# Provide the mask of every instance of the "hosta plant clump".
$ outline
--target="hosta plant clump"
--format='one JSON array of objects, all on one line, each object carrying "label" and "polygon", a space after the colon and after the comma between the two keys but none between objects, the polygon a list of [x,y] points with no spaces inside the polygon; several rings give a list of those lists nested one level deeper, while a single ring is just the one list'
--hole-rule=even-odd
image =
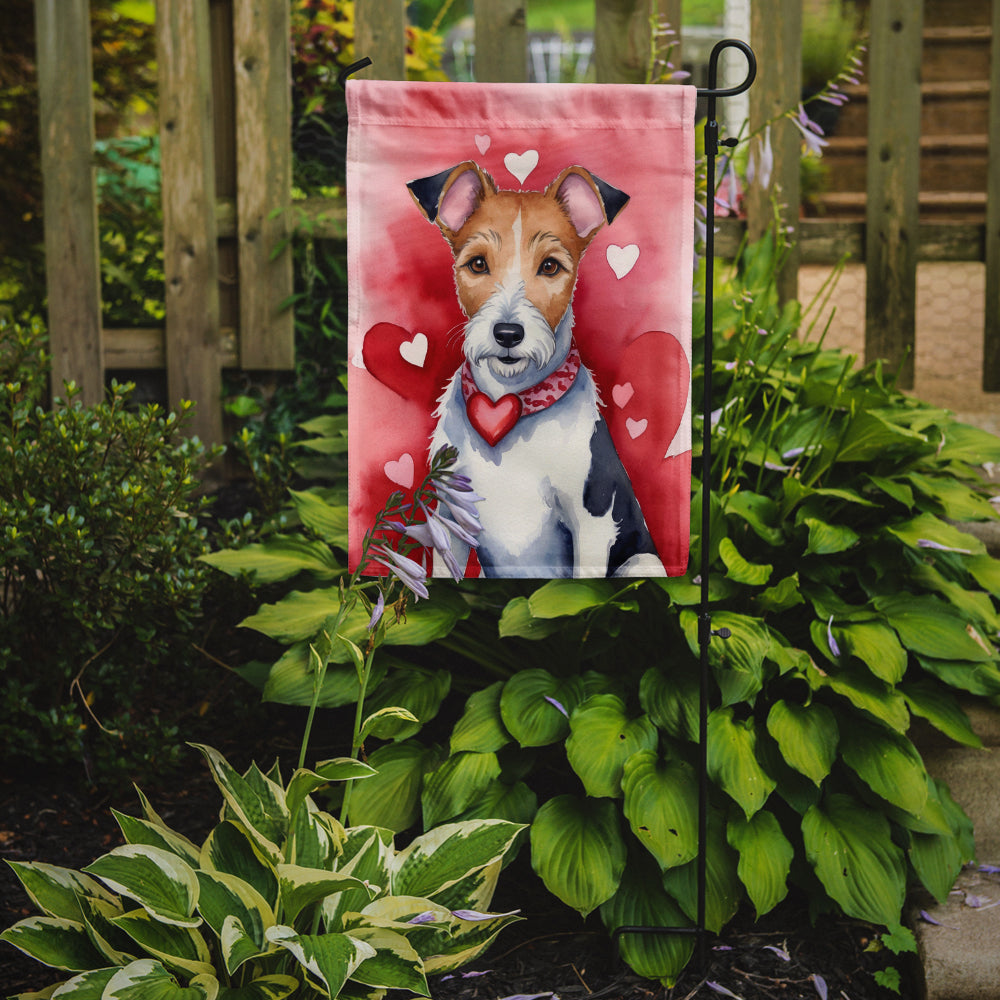
[{"label": "hosta plant clump", "polygon": [[220,820],[200,846],[167,826],[141,794],[142,819],[115,813],[126,841],[79,872],[43,863],[12,862],[12,867],[41,914],[21,921],[0,934],[4,940],[63,974],[64,980],[51,995],[70,1000],[278,1000],[285,997],[380,998],[393,988],[428,997],[427,974],[452,970],[476,957],[517,914],[488,912],[501,865],[522,827],[500,820],[446,824],[397,850],[391,831],[373,826],[345,827],[315,804],[311,794],[331,782],[370,779],[372,768],[350,757],[298,769],[285,784],[276,767],[265,773],[255,765],[241,775],[216,751],[201,746],[224,802]]}]

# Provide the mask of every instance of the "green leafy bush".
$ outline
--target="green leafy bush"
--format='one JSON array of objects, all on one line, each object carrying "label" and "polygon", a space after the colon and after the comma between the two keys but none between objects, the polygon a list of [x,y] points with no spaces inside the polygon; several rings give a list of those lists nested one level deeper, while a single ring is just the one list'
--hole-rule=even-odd
[{"label": "green leafy bush", "polygon": [[74,386],[67,386],[67,399],[46,410],[40,404],[46,390],[41,326],[0,323],[0,580],[0,670],[3,676],[0,715],[0,739],[6,759],[60,764],[81,759],[105,775],[151,755],[176,753],[176,733],[167,717],[157,714],[155,679],[164,684],[190,666],[189,639],[197,623],[208,574],[196,558],[207,550],[206,532],[197,519],[205,503],[195,499],[199,475],[209,456],[202,444],[185,433],[187,406],[177,415],[152,406],[130,409],[130,387],[113,384],[105,403],[83,407]]},{"label": "green leafy bush", "polygon": [[[717,932],[744,903],[765,914],[794,887],[807,893],[815,913],[833,909],[886,927],[903,941],[900,913],[908,883],[918,882],[942,899],[974,849],[969,821],[943,785],[928,776],[908,731],[919,716],[962,745],[979,745],[957,696],[999,696],[1000,563],[955,522],[995,518],[976,466],[1000,458],[1000,440],[897,391],[877,363],[856,369],[851,358],[797,335],[805,324],[798,303],[779,308],[773,282],[781,251],[767,239],[750,247],[716,290],[711,537],[700,539],[701,490],[694,488],[692,566],[700,567],[701,545],[710,545],[712,625],[733,635],[711,641],[708,737],[707,927]],[[551,892],[584,915],[597,910],[609,929],[637,924],[686,925],[696,920],[697,798],[700,580],[690,576],[657,581],[561,580],[534,587],[517,581],[484,581],[454,588],[437,585],[434,600],[418,605],[396,635],[400,657],[370,689],[370,700],[404,707],[426,725],[451,686],[472,692],[447,739],[447,753],[419,738],[420,726],[402,726],[368,755],[379,773],[354,791],[350,818],[399,830],[485,816],[531,823],[531,862]],[[245,622],[289,646],[279,663],[256,670],[266,698],[302,704],[311,691],[307,647],[336,596],[344,513],[333,493],[292,494],[303,530],[284,532],[229,558],[268,581],[288,580],[289,593]],[[627,935],[621,951],[636,971],[670,983],[691,956],[689,937]],[[322,696],[332,705],[350,703],[357,686],[348,662],[328,673]],[[404,665],[405,644],[425,643],[451,667],[439,685],[425,666]]]},{"label": "green leafy bush", "polygon": [[487,912],[503,860],[522,828],[502,821],[449,824],[413,840],[404,850],[394,847],[391,831],[369,826],[345,827],[317,807],[310,795],[331,782],[370,779],[372,768],[351,758],[339,758],[296,770],[286,786],[276,767],[265,774],[255,765],[241,775],[215,750],[201,746],[225,803],[219,822],[200,846],[167,826],[140,793],[143,819],[115,813],[126,842],[79,872],[47,864],[14,862],[11,866],[42,915],[26,918],[3,932],[0,938],[49,966],[75,975],[59,987],[59,995],[71,998],[181,997],[205,1000],[280,1000],[285,997],[381,998],[391,988],[429,997],[426,974],[448,972],[474,959],[517,914]]}]

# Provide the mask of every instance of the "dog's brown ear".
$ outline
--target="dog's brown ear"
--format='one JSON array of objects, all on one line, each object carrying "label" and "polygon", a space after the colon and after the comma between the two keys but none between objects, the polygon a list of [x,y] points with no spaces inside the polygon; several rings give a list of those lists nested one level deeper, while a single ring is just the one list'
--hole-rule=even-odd
[{"label": "dog's brown ear", "polygon": [[584,237],[595,235],[598,228],[605,223],[611,223],[630,200],[628,195],[604,181],[581,166],[572,166],[567,168],[550,184],[545,193],[553,195],[567,213],[579,236]]},{"label": "dog's brown ear", "polygon": [[470,160],[431,176],[409,182],[407,186],[416,203],[427,219],[445,229],[456,232],[476,209],[487,193],[496,193],[496,187],[491,177],[474,162]]}]

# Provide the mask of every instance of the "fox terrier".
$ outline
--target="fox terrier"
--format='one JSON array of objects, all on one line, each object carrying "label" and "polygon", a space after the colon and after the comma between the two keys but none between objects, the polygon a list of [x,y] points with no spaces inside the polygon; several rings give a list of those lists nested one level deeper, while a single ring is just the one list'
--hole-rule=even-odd
[{"label": "fox terrier", "polygon": [[[483,525],[476,554],[486,577],[611,576],[663,575],[663,569],[633,490],[601,413],[599,392],[574,343],[572,301],[580,260],[599,229],[612,222],[630,198],[580,166],[568,166],[542,191],[499,190],[491,176],[471,160],[407,185],[422,214],[438,227],[452,250],[457,297],[468,322],[464,325],[464,363],[451,378],[439,400],[430,452],[448,443],[459,449],[456,471],[466,474],[482,498],[477,509]],[[462,567],[469,552],[455,552]]]}]

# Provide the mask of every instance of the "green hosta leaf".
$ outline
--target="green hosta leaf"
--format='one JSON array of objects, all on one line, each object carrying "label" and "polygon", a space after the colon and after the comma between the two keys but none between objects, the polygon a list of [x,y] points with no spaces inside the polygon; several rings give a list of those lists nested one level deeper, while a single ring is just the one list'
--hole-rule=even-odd
[{"label": "green hosta leaf", "polygon": [[[281,704],[310,706],[316,696],[315,690],[316,676],[311,663],[309,642],[299,642],[289,647],[271,667],[263,684],[262,700]],[[341,666],[331,663],[323,676],[316,707],[335,708],[356,702],[360,691],[357,674],[353,666]],[[380,655],[374,662],[369,682],[370,689],[376,687],[385,676],[388,658]]]},{"label": "green hosta leaf", "polygon": [[968,619],[980,626],[989,634],[996,635],[1000,629],[1000,620],[991,595],[982,591],[969,589],[967,585],[958,583],[948,579],[933,566],[926,562],[913,568],[910,579],[919,586],[913,589],[925,589],[936,593]]},{"label": "green hosta leaf", "polygon": [[884,722],[898,732],[905,732],[909,724],[909,714],[901,694],[883,682],[872,676],[868,670],[843,667],[827,675],[812,667],[807,673],[807,678],[814,689],[825,687],[848,700],[852,704]]},{"label": "green hosta leaf", "polygon": [[906,812],[918,814],[922,811],[927,798],[927,775],[919,754],[907,737],[855,718],[851,720],[849,738],[842,740],[840,750],[843,759],[874,792]]},{"label": "green hosta leaf", "polygon": [[500,861],[513,844],[521,826],[500,820],[478,820],[442,825],[415,838],[407,848],[397,854],[392,875],[392,893],[419,896],[433,899],[449,887],[477,871]]},{"label": "green hosta leaf", "polygon": [[778,744],[783,758],[792,767],[809,778],[818,786],[829,773],[835,760],[839,736],[839,732],[834,714],[828,707],[817,702],[804,706],[778,699],[773,705],[768,715],[767,726],[768,731]]},{"label": "green hosta leaf", "polygon": [[391,739],[398,735],[403,739],[418,731],[422,724],[420,719],[406,708],[395,706],[378,709],[365,718],[359,733],[359,738],[364,741],[370,736],[385,740]]},{"label": "green hosta leaf", "polygon": [[424,827],[429,828],[456,817],[471,805],[500,774],[501,770],[495,753],[465,752],[451,755],[438,769],[426,776],[421,800],[423,811]]},{"label": "green hosta leaf", "polygon": [[595,579],[550,580],[528,598],[529,610],[534,618],[547,619],[575,615],[607,603],[620,588],[614,581]]},{"label": "green hosta leaf", "polygon": [[219,872],[232,875],[249,884],[273,907],[277,904],[277,877],[272,864],[254,842],[243,825],[229,821],[223,821],[211,832],[202,847],[199,868],[211,872]]},{"label": "green hosta leaf", "polygon": [[339,564],[327,544],[295,536],[272,535],[264,543],[252,543],[238,549],[213,552],[199,557],[203,561],[228,574],[236,577],[246,574],[257,584],[267,584],[289,579],[299,573],[306,572],[322,580],[331,579],[345,572],[345,568]]},{"label": "green hosta leaf", "polygon": [[699,729],[699,680],[695,670],[685,668],[684,664],[676,663],[669,674],[657,667],[651,667],[643,675],[640,682],[639,695],[640,705],[657,726],[676,739],[692,741],[697,741]]},{"label": "green hosta leaf", "polygon": [[366,708],[373,712],[388,708],[402,708],[411,713],[415,721],[385,719],[380,726],[379,737],[385,739],[391,738],[399,741],[415,735],[422,725],[435,717],[444,698],[450,689],[452,675],[447,671],[412,667],[393,671],[382,684],[377,687],[366,702]]},{"label": "green hosta leaf", "polygon": [[968,661],[952,661],[935,659],[931,657],[918,656],[917,660],[923,669],[949,686],[977,695],[986,696],[1000,695],[1000,670],[995,664],[987,662],[975,663]]},{"label": "green hosta leaf", "polygon": [[227,805],[250,833],[267,858],[275,863],[281,855],[278,847],[287,832],[288,816],[284,791],[279,785],[265,778],[255,783],[238,774],[218,752],[208,746],[193,744],[207,759],[215,781],[220,790]]},{"label": "green hosta leaf", "polygon": [[593,695],[575,709],[570,720],[571,733],[566,742],[567,761],[581,780],[588,795],[596,797],[620,798],[623,766],[628,758],[638,750],[654,750],[658,741],[658,733],[655,725],[646,715],[630,720],[626,715],[624,702],[615,695]]},{"label": "green hosta leaf", "polygon": [[182,970],[186,975],[209,975],[213,973],[210,953],[203,937],[199,932],[191,928],[162,923],[149,915],[145,910],[138,909],[112,919],[112,923],[123,931],[147,952],[172,969]]},{"label": "green hosta leaf", "polygon": [[538,811],[530,833],[532,865],[550,892],[585,916],[612,896],[617,890],[625,867],[626,849],[622,838],[615,804],[605,799],[580,799],[567,794],[547,800]]},{"label": "green hosta leaf", "polygon": [[804,554],[825,555],[836,554],[844,551],[855,545],[860,536],[852,529],[845,525],[834,525],[815,518],[805,517],[804,522],[808,529],[808,543]]},{"label": "green hosta leaf", "polygon": [[800,591],[799,576],[797,572],[789,576],[785,577],[776,584],[763,591],[754,598],[757,607],[763,612],[771,612],[775,613],[784,611],[803,603],[805,600]]},{"label": "green hosta leaf", "polygon": [[[686,927],[691,923],[675,901],[663,889],[654,866],[639,857],[630,859],[617,890],[611,898],[601,905],[600,914],[606,928],[612,933],[620,927],[650,926],[655,927]],[[638,975],[657,980],[670,988],[691,957],[694,946],[694,935],[668,934],[625,933],[619,939],[620,955]]]},{"label": "green hosta leaf", "polygon": [[421,957],[403,935],[385,928],[360,926],[351,930],[351,936],[372,946],[375,950],[375,955],[365,960],[351,975],[352,980],[369,986],[387,989],[403,989],[422,996],[430,996]]},{"label": "green hosta leaf", "polygon": [[968,486],[949,476],[927,476],[912,472],[906,477],[916,488],[919,492],[940,506],[943,516],[953,521],[994,520],[996,513],[986,498],[980,495]]},{"label": "green hosta leaf", "polygon": [[923,549],[921,542],[929,542],[939,546],[976,555],[986,554],[984,542],[929,513],[923,513],[905,522],[887,526],[886,530],[898,538],[906,545],[915,549]]},{"label": "green hosta leaf", "polygon": [[289,926],[278,925],[267,930],[267,937],[270,942],[289,951],[314,980],[321,984],[328,992],[331,997],[338,996],[341,989],[363,961],[375,957],[376,951],[372,946],[347,934],[337,933],[318,935],[299,935]]},{"label": "green hosta leaf", "polygon": [[869,461],[879,457],[891,448],[925,444],[927,439],[920,434],[890,422],[872,411],[866,410],[858,413],[851,422],[849,427],[842,440],[836,458],[837,462],[850,462]]},{"label": "green hosta leaf", "polygon": [[131,844],[143,844],[169,851],[193,866],[197,865],[200,851],[198,847],[187,838],[161,824],[129,816],[112,809],[113,814],[127,842]]},{"label": "green hosta leaf", "polygon": [[624,813],[635,836],[656,860],[662,870],[686,863],[696,856],[698,851],[697,782],[690,766],[678,760],[660,760],[653,750],[645,750],[635,754],[626,761],[622,781],[624,796]]},{"label": "green hosta leaf", "polygon": [[910,834],[909,858],[912,865],[925,888],[942,904],[946,902],[957,877],[965,861],[957,839],[953,834],[928,834],[915,832]]},{"label": "green hosta leaf", "polygon": [[[723,695],[723,704],[728,705],[743,701],[751,701],[763,685],[763,665],[771,646],[770,635],[765,625],[757,618],[729,612],[715,612],[712,616],[712,627],[715,632],[726,627],[732,634],[727,638],[713,636],[708,649],[708,658]],[[680,614],[680,621],[693,656],[700,656],[698,636],[698,618],[694,612],[685,610]]]},{"label": "green hosta leaf", "polygon": [[[17,994],[9,1000],[40,1000],[53,996],[60,1000],[101,1000],[106,986],[118,971],[117,966],[88,971],[73,977],[57,987],[51,986],[41,993]],[[58,988],[58,992],[52,991]]]},{"label": "green hosta leaf", "polygon": [[347,505],[336,505],[329,503],[317,492],[288,490],[294,507],[303,524],[311,530],[325,542],[335,545],[343,550],[347,550],[348,510]]},{"label": "green hosta leaf", "polygon": [[807,858],[827,892],[841,907],[848,916],[887,926],[898,924],[905,893],[905,868],[902,852],[892,841],[889,823],[882,814],[843,794],[832,794],[822,803],[810,808],[803,819],[802,828]]},{"label": "green hosta leaf", "polygon": [[509,785],[502,780],[497,780],[490,783],[472,803],[456,819],[463,820],[494,818],[502,819],[515,823],[527,825],[531,823],[537,811],[538,806],[536,794],[523,782],[519,781]]},{"label": "green hosta leaf", "polygon": [[499,638],[517,637],[533,640],[541,640],[564,629],[564,624],[557,619],[545,619],[535,618],[532,614],[527,597],[516,597],[509,601],[502,612],[499,624]]},{"label": "green hosta leaf", "polygon": [[[737,873],[737,856],[726,841],[726,828],[722,815],[712,810],[707,823],[705,927],[717,934],[735,913],[745,894]],[[697,920],[698,900],[698,859],[668,870],[662,876],[664,888],[679,904],[686,915],[692,920]]]},{"label": "green hosta leaf", "polygon": [[780,546],[784,538],[778,506],[772,498],[745,490],[740,490],[734,494],[726,498],[725,505],[726,514],[735,516],[746,522],[758,536],[770,546]]},{"label": "green hosta leaf", "polygon": [[78,897],[89,896],[114,903],[116,899],[97,880],[74,870],[38,862],[7,861],[35,906],[48,916],[59,917],[78,922],[84,917]]},{"label": "green hosta leaf", "polygon": [[[266,950],[264,931],[276,921],[270,905],[251,885],[233,876],[222,873],[199,871],[198,876],[200,886],[199,911],[211,928],[226,946],[228,936],[230,947],[223,947],[228,971],[232,975],[242,962]],[[234,936],[239,943],[249,938],[250,954],[245,954],[246,948],[241,945],[241,952],[236,951],[232,945]],[[224,928],[228,921],[237,921],[239,926],[236,930],[232,928],[224,935]]]},{"label": "green hosta leaf", "polygon": [[108,981],[101,1000],[216,1000],[219,994],[219,982],[210,974],[198,975],[185,987],[180,986],[175,978],[157,960],[141,959],[117,971]]},{"label": "green hosta leaf", "polygon": [[995,597],[1000,597],[1000,560],[986,554],[964,559],[964,565],[979,585]]},{"label": "green hosta leaf", "polygon": [[748,818],[760,809],[777,784],[762,768],[756,758],[756,733],[753,717],[740,722],[733,718],[733,709],[729,707],[712,710],[708,720],[707,768],[710,778],[739,804]]},{"label": "green hosta leaf", "polygon": [[906,672],[907,654],[893,630],[877,622],[861,622],[834,626],[833,633],[842,651],[856,657],[865,663],[873,675],[891,685],[897,684]]},{"label": "green hosta leaf", "polygon": [[950,738],[963,745],[976,748],[981,747],[983,742],[973,729],[969,718],[951,691],[930,680],[911,681],[901,685],[900,689],[911,712],[925,719]]},{"label": "green hosta leaf", "polygon": [[381,747],[369,756],[369,762],[377,772],[375,776],[360,783],[352,789],[350,804],[350,818],[352,825],[370,825],[400,832],[413,825],[420,816],[420,797],[425,773],[437,765],[439,758],[437,752],[414,741],[406,741]]},{"label": "green hosta leaf", "polygon": [[968,660],[974,662],[982,662],[996,658],[995,651],[972,625],[961,615],[935,597],[927,596],[885,595],[874,598],[876,609],[884,614],[890,624],[897,632],[904,646],[918,654],[944,660]]},{"label": "green hosta leaf", "polygon": [[787,880],[795,850],[785,836],[774,814],[762,809],[749,820],[742,817],[731,819],[726,830],[729,845],[739,852],[737,872],[755,908],[758,919],[781,901],[788,894]]},{"label": "green hosta leaf", "polygon": [[307,797],[320,788],[334,781],[356,780],[370,778],[377,774],[375,768],[354,758],[344,757],[332,759],[318,763],[314,770],[304,769],[297,769],[289,782],[285,797],[287,808],[290,814],[296,813]]},{"label": "green hosta leaf", "polygon": [[503,724],[500,709],[500,697],[503,686],[503,681],[498,681],[468,697],[463,715],[454,726],[450,743],[451,752],[472,751],[483,753],[494,752],[509,743],[511,738]]},{"label": "green hosta leaf", "polygon": [[767,583],[773,570],[773,564],[755,564],[748,561],[740,554],[735,544],[727,536],[719,541],[719,555],[727,569],[727,577],[736,582],[751,586],[762,586]]},{"label": "green hosta leaf", "polygon": [[43,964],[59,969],[71,971],[80,971],[101,967],[106,963],[100,953],[96,951],[83,924],[66,918],[35,916],[20,921],[0,933],[0,940],[7,942]]},{"label": "green hosta leaf", "polygon": [[937,457],[939,461],[958,461],[977,466],[985,462],[1000,462],[1000,449],[996,435],[983,429],[954,421],[949,421]]},{"label": "green hosta leaf", "polygon": [[164,923],[184,927],[196,927],[202,921],[195,913],[199,892],[198,880],[191,866],[171,852],[142,844],[129,844],[114,849],[88,866],[85,871],[98,877],[113,891],[136,901],[154,918]]},{"label": "green hosta leaf", "polygon": [[300,984],[299,980],[287,975],[274,974],[260,977],[245,985],[238,987],[223,988],[219,994],[218,1000],[284,1000],[292,995]]},{"label": "green hosta leaf", "polygon": [[543,669],[529,669],[517,673],[505,683],[500,700],[501,715],[504,726],[522,746],[544,746],[563,739],[569,731],[569,716],[584,697],[582,680],[577,677],[559,679]]},{"label": "green hosta leaf", "polygon": [[280,863],[277,867],[281,897],[283,917],[293,922],[305,907],[324,899],[329,896],[350,889],[358,889],[367,890],[362,881],[350,875],[346,875],[341,872],[327,871]]},{"label": "green hosta leaf", "polygon": [[871,483],[895,501],[908,509],[912,509],[914,503],[913,490],[903,482],[890,478],[870,475],[864,477]]}]

